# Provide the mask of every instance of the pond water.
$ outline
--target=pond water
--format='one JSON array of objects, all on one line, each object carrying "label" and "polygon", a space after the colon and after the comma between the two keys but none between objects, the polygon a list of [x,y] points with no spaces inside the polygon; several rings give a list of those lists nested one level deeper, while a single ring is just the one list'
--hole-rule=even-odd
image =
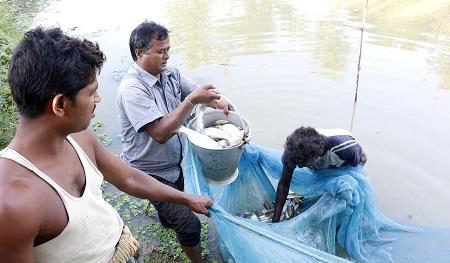
[{"label": "pond water", "polygon": [[423,227],[428,233],[418,236],[414,234],[398,234],[399,240],[391,246],[395,262],[447,262],[450,257],[450,171],[449,167],[450,89],[450,0],[368,1],[366,13],[366,0],[272,0],[220,1],[216,0],[190,1],[171,0],[151,1],[61,0],[56,1],[41,1],[46,7],[35,16],[36,24],[60,26],[69,32],[99,42],[108,59],[99,77],[101,101],[97,108],[95,119],[106,123],[103,131],[113,139],[110,148],[120,153],[120,134],[115,107],[115,97],[120,78],[132,62],[129,52],[128,39],[131,30],[145,19],[161,23],[171,30],[171,56],[169,63],[200,84],[214,83],[252,125],[252,142],[269,148],[282,149],[285,138],[296,128],[303,125],[325,128],[345,128],[351,130],[370,157],[366,167],[376,190],[381,211],[389,218],[404,224]]}]

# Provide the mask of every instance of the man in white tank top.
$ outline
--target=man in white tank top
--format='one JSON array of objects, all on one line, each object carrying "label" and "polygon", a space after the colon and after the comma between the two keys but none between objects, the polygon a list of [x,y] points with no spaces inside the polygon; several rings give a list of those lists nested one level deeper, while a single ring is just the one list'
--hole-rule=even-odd
[{"label": "man in white tank top", "polygon": [[123,222],[116,211],[103,199],[100,188],[103,179],[113,184],[120,190],[139,198],[184,204],[195,212],[210,216],[207,208],[213,204],[209,197],[190,195],[165,185],[144,173],[127,165],[101,145],[92,131],[88,128],[96,105],[100,100],[97,77],[106,58],[97,43],[68,36],[58,28],[43,28],[39,27],[28,31],[15,49],[11,59],[8,80],[20,117],[15,136],[7,148],[0,152],[0,262],[19,262],[23,263],[42,262],[50,263],[55,262],[124,262],[128,259],[115,257],[116,246],[129,243],[130,257],[138,244],[130,237],[124,241]]}]

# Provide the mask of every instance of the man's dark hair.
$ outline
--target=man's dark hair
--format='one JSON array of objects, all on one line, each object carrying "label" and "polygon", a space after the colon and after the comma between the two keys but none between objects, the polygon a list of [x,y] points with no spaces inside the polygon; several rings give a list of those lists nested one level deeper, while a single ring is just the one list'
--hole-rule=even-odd
[{"label": "man's dark hair", "polygon": [[323,153],[326,142],[325,138],[320,134],[312,127],[306,127],[302,126],[294,131],[292,134],[287,137],[284,147],[285,149],[285,163],[290,166],[298,166],[302,167],[313,162],[319,158]]},{"label": "man's dark hair", "polygon": [[97,73],[100,73],[101,68],[106,58],[103,52],[99,48],[99,44],[86,40],[68,36],[59,27],[42,28],[44,27],[37,27],[26,32],[23,38],[14,50],[10,63],[8,76],[8,80],[12,95],[16,103],[20,115],[31,118],[38,116],[43,110],[48,100],[57,94],[62,94],[70,99],[75,103],[76,96],[79,91],[94,81]]},{"label": "man's dark hair", "polygon": [[136,61],[137,57],[135,53],[136,50],[140,50],[143,54],[144,53],[151,48],[152,44],[152,38],[159,40],[164,40],[168,38],[170,31],[161,25],[154,22],[145,20],[145,21],[136,27],[131,33],[129,41],[129,44],[131,55],[134,61]]}]

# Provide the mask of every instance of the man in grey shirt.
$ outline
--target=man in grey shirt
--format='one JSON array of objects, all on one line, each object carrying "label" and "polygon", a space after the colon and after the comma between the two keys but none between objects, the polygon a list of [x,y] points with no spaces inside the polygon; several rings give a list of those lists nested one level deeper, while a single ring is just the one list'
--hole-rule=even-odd
[{"label": "man in grey shirt", "polygon": [[[169,56],[170,43],[167,29],[153,22],[144,21],[132,31],[129,42],[131,54],[135,62],[131,67],[121,82],[117,96],[117,103],[118,117],[122,132],[122,141],[123,151],[120,156],[126,163],[147,173],[163,183],[182,191],[184,190],[184,180],[181,167],[182,153],[182,136],[177,131],[180,125],[184,124],[196,104],[202,103],[214,108],[223,109],[225,114],[233,108],[226,101],[220,100],[219,91],[212,85],[199,86],[182,75],[176,68],[168,67],[167,63]],[[200,235],[201,225],[197,216],[186,206],[173,203],[159,202],[150,200],[157,210],[162,226],[174,228],[177,234],[177,238],[182,248],[192,262],[202,262],[200,242]]]}]

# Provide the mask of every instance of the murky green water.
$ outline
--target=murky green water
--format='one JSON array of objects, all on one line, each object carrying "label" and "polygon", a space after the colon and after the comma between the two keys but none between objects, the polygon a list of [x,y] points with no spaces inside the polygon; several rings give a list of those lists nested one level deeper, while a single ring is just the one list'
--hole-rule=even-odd
[{"label": "murky green water", "polygon": [[[376,188],[381,212],[397,222],[434,229],[422,238],[402,235],[401,239],[413,240],[423,250],[420,255],[410,255],[416,248],[392,248],[396,262],[446,262],[450,249],[450,231],[450,171],[449,164],[450,92],[450,0],[368,1],[361,51],[361,22],[364,16],[366,1],[355,0],[315,1],[310,0],[182,1],[171,0],[153,1],[60,0],[47,2],[48,6],[36,16],[36,24],[51,25],[59,24],[63,29],[99,42],[108,59],[99,79],[102,102],[98,105],[96,119],[107,123],[104,131],[115,140],[110,148],[120,151],[120,141],[115,106],[115,96],[119,83],[115,78],[126,70],[132,61],[129,54],[128,39],[131,30],[146,18],[162,23],[171,30],[171,57],[169,64],[176,67],[200,84],[214,83],[252,124],[253,143],[281,150],[286,136],[301,125],[329,128],[339,127],[351,129],[369,156],[366,167]],[[361,56],[358,86],[357,78],[360,50]]]}]

